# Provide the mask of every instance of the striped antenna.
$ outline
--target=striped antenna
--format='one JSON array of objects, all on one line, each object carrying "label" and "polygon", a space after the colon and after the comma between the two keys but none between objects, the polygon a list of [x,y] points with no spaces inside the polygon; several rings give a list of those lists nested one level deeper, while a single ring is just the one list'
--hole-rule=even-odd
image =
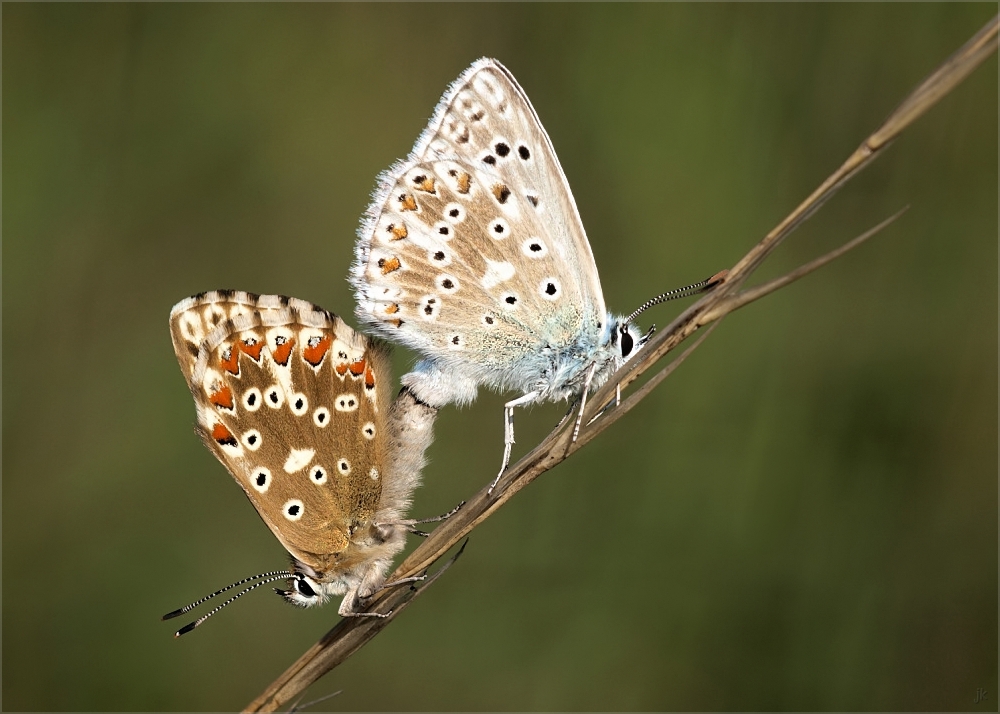
[{"label": "striped antenna", "polygon": [[645,302],[622,321],[622,324],[629,324],[640,314],[651,307],[670,300],[686,297],[710,290],[725,280],[729,270],[723,270],[704,280],[684,287],[671,290],[661,294]]},{"label": "striped antenna", "polygon": [[293,577],[293,572],[285,570],[280,571],[273,571],[245,578],[218,590],[188,605],[163,615],[161,619],[166,620],[179,616],[188,612],[209,600],[234,588],[256,580],[260,580],[227,600],[200,618],[177,631],[174,636],[178,637],[189,632],[220,610],[243,595],[260,586],[274,581]]}]

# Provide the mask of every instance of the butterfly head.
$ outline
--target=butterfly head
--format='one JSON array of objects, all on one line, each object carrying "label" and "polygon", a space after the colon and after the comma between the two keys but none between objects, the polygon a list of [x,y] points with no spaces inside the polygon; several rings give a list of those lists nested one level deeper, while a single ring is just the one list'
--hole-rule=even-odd
[{"label": "butterfly head", "polygon": [[288,602],[300,607],[310,607],[325,604],[332,596],[342,595],[348,590],[348,584],[345,578],[337,578],[332,581],[326,581],[312,568],[295,559],[292,566],[292,574],[288,581],[288,587],[284,590],[275,587],[275,592],[282,596]]},{"label": "butterfly head", "polygon": [[596,389],[602,385],[619,369],[633,357],[651,336],[652,330],[644,334],[636,325],[618,316],[607,314],[596,351],[590,352],[587,360],[572,361],[571,365],[575,373],[571,378],[565,380],[562,391],[552,390],[551,395],[565,398],[578,394],[581,385],[587,385],[588,390]]},{"label": "butterfly head", "polygon": [[275,591],[289,602],[300,607],[309,607],[321,604],[330,597],[324,591],[323,587],[316,581],[309,577],[301,574],[296,574],[296,576],[289,580],[289,589],[283,590],[275,587]]},{"label": "butterfly head", "polygon": [[372,585],[381,582],[393,556],[401,549],[405,541],[405,529],[392,525],[379,525],[369,522],[351,529],[349,542],[344,550],[319,556],[312,554],[301,554],[293,557],[286,589],[275,588],[276,592],[290,603],[300,607],[310,607],[324,604],[333,597],[346,596],[341,608],[341,615],[345,610],[352,611],[357,598],[371,592]]},{"label": "butterfly head", "polygon": [[601,341],[607,345],[612,354],[614,369],[619,368],[631,359],[646,342],[652,334],[652,330],[644,333],[633,323],[621,317],[608,315],[606,339]]}]

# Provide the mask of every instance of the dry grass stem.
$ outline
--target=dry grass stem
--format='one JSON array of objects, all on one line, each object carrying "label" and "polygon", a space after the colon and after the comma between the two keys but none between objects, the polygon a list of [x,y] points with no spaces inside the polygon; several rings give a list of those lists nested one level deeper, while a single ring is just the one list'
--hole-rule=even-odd
[{"label": "dry grass stem", "polygon": [[[787,285],[856,247],[901,215],[901,211],[836,250],[770,282],[742,291],[741,287],[773,250],[855,174],[871,163],[903,130],[951,91],[997,49],[998,20],[996,16],[920,84],[832,175],[741,259],[718,286],[685,311],[655,337],[613,379],[589,399],[579,439],[572,441],[573,419],[565,419],[540,444],[508,470],[491,497],[487,493],[488,477],[483,479],[484,487],[463,508],[433,531],[427,539],[406,558],[389,579],[394,580],[424,573],[519,490],[581,448],[629,411],[698,347],[711,330],[707,330],[678,359],[673,361],[617,406],[613,406],[617,386],[626,387],[699,329],[710,324],[714,327],[725,315]],[[384,618],[344,618],[247,706],[246,711],[275,711],[302,693],[312,683],[345,660],[390,623],[421,592],[453,563],[457,554],[419,586],[398,587],[377,593],[371,600],[369,610],[390,614]],[[589,422],[605,408],[600,420]]]}]

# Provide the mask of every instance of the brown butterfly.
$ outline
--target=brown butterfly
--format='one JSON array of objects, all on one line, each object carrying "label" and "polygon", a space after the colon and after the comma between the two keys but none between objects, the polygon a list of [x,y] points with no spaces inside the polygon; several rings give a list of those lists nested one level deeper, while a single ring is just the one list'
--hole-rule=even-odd
[{"label": "brown butterfly", "polygon": [[[419,479],[437,410],[420,402],[406,389],[392,402],[388,346],[354,331],[337,316],[303,300],[233,291],[214,291],[186,299],[171,309],[170,328],[175,352],[196,404],[196,432],[238,483],[268,527],[292,556],[292,568],[242,580],[214,594],[262,578],[243,593],[267,582],[288,578],[288,589],[277,591],[293,604],[311,607],[343,594],[339,612],[343,616],[376,614],[360,612],[360,601],[384,586],[389,565],[417,521],[402,519]],[[188,632],[218,610],[222,605],[176,634]],[[178,616],[209,598],[204,598],[163,618]]]}]

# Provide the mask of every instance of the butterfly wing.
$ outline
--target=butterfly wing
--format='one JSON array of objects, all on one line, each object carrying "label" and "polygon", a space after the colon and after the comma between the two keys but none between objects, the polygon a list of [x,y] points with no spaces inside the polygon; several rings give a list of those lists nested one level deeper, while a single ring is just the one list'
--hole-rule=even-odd
[{"label": "butterfly wing", "polygon": [[[457,368],[471,362],[490,372],[516,373],[543,350],[596,344],[606,313],[598,273],[572,194],[550,142],[527,97],[507,70],[493,59],[475,62],[448,90],[408,159],[381,177],[380,187],[363,224],[351,280],[358,295],[358,316],[381,332]],[[515,376],[483,380],[517,385]]]},{"label": "butterfly wing", "polygon": [[385,440],[375,437],[385,433],[390,371],[387,347],[352,330],[338,317],[299,299],[218,290],[182,301],[171,311],[170,326],[176,355],[196,402],[197,432],[242,488],[272,532],[292,555],[318,572],[329,572],[349,543],[353,532],[372,520],[381,496]]}]

